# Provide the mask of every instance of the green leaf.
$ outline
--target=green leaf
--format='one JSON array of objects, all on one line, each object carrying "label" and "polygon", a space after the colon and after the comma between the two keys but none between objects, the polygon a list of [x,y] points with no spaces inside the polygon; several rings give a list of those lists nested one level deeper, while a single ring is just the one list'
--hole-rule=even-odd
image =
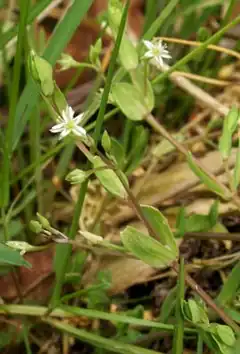
[{"label": "green leaf", "polygon": [[92,161],[94,169],[100,169],[95,171],[95,174],[105,189],[112,194],[121,198],[125,198],[126,196],[126,192],[121,182],[114,171],[110,169],[107,166],[102,160],[100,157],[96,156],[92,159]]},{"label": "green leaf", "polygon": [[[64,17],[58,24],[55,28],[54,32],[44,52],[44,58],[52,65],[54,65],[61,54],[77,28],[93,1],[94,0],[82,0],[73,2],[66,13]],[[38,91],[36,86],[31,79],[27,85],[22,94],[18,103],[16,112],[15,123],[15,133],[13,145],[13,149],[15,149],[20,138],[23,132],[24,132],[25,126],[39,98]]]},{"label": "green leaf", "polygon": [[[133,70],[133,69],[137,68],[138,64],[138,54],[136,49],[133,44],[128,37],[124,33],[122,40],[119,52],[119,58],[122,65],[127,71]],[[121,19],[123,12],[123,7],[122,3],[118,0],[111,0],[109,1],[108,10],[108,19],[109,25],[113,33],[114,38],[116,39],[121,20]]]},{"label": "green leaf", "polygon": [[112,86],[112,95],[114,99],[118,106],[121,110],[126,116],[128,118],[134,121],[144,120],[145,116],[150,112],[147,108],[144,103],[144,99],[139,91],[132,85],[128,83],[119,83]]},{"label": "green leaf", "polygon": [[236,156],[236,160],[234,169],[233,180],[233,186],[235,190],[237,190],[240,180],[240,138],[239,136],[238,143],[238,148]]},{"label": "green leaf", "polygon": [[20,266],[24,266],[28,268],[32,267],[31,266],[31,264],[29,262],[25,261],[18,251],[16,251],[9,247],[4,245],[5,244],[0,243],[0,264],[2,265],[9,264],[7,265]]},{"label": "green leaf", "polygon": [[119,168],[122,168],[124,164],[125,160],[125,156],[123,147],[118,140],[115,139],[111,137],[111,153],[115,159],[117,163]]},{"label": "green leaf", "polygon": [[216,299],[217,303],[221,306],[225,306],[227,304],[231,303],[231,302],[234,298],[237,292],[237,291],[240,287],[240,262],[238,262],[234,267],[231,272],[228,276],[227,280],[225,281],[219,294]]},{"label": "green leaf", "polygon": [[148,109],[150,113],[153,109],[155,105],[155,98],[152,86],[148,78],[145,78],[144,72],[142,67],[138,67],[134,72],[133,76],[132,74],[132,79],[135,87],[137,88],[141,95],[144,99],[145,104]]},{"label": "green leaf", "polygon": [[192,153],[189,153],[187,158],[189,166],[194,173],[199,177],[200,181],[204,184],[212,191],[218,195],[220,195],[223,199],[227,199],[231,198],[231,196],[228,190],[228,189],[223,186],[221,186],[210,176],[201,168],[196,164],[191,154]]},{"label": "green leaf", "polygon": [[184,301],[182,307],[182,308],[184,315],[188,321],[190,321],[195,324],[209,324],[209,320],[207,315],[202,305],[201,305],[194,300],[192,299],[187,300],[189,301]]},{"label": "green leaf", "polygon": [[237,108],[233,107],[225,118],[224,121],[223,130],[222,135],[219,141],[219,150],[222,155],[222,157],[225,161],[230,155],[232,146],[232,136],[236,129],[238,124],[239,116],[239,112]]},{"label": "green leaf", "polygon": [[103,149],[104,147],[105,152],[110,152],[111,148],[111,139],[107,131],[105,130],[102,136],[101,142]]},{"label": "green leaf", "polygon": [[141,209],[145,217],[148,221],[155,232],[158,236],[160,241],[164,246],[168,246],[175,255],[176,258],[178,254],[178,250],[174,236],[170,228],[167,220],[162,214],[159,210],[151,206],[143,205],[141,205]]},{"label": "green leaf", "polygon": [[233,331],[229,326],[225,325],[221,325],[217,324],[216,326],[216,330],[218,335],[222,342],[229,346],[233,346],[235,343],[235,337]]},{"label": "green leaf", "polygon": [[167,266],[171,263],[176,259],[176,253],[171,250],[168,246],[164,246],[159,242],[147,235],[140,232],[133,227],[129,226],[124,229],[121,233],[121,239],[124,247],[139,259],[148,264],[154,267],[159,268],[157,267]]},{"label": "green leaf", "polygon": [[131,149],[129,152],[127,157],[128,163],[125,171],[126,175],[131,175],[131,174],[139,165],[143,157],[146,150],[149,134],[148,130],[141,125],[139,126],[134,126],[132,127],[131,138],[132,136],[131,143]]},{"label": "green leaf", "polygon": [[30,53],[28,60],[29,65],[29,70],[34,80],[39,83],[42,92],[44,96],[50,96],[52,95],[54,91],[53,70],[51,65],[48,61],[43,58],[39,56],[32,50]]}]

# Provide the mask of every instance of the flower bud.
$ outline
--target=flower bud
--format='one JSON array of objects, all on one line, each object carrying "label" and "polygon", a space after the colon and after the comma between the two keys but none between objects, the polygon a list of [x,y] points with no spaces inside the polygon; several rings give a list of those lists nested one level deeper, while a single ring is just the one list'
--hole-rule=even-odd
[{"label": "flower bud", "polygon": [[76,169],[72,171],[66,176],[66,180],[72,184],[80,184],[84,182],[89,176],[91,173],[83,171],[79,169]]},{"label": "flower bud", "polygon": [[111,148],[111,139],[107,131],[105,130],[102,137],[101,143],[105,151],[106,152],[110,152]]},{"label": "flower bud", "polygon": [[43,216],[39,213],[36,214],[38,219],[40,223],[44,229],[49,230],[51,229],[51,226],[48,220]]},{"label": "flower bud", "polygon": [[38,221],[34,220],[31,220],[29,226],[30,230],[35,233],[38,234],[43,230],[42,223],[41,225]]}]

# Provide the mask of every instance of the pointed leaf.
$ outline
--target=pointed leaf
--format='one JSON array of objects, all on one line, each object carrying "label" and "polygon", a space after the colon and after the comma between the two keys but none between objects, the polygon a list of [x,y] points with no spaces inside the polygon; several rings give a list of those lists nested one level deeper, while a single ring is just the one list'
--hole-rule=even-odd
[{"label": "pointed leaf", "polygon": [[172,251],[175,252],[175,253],[177,257],[177,247],[175,239],[173,234],[170,228],[167,220],[162,214],[159,210],[151,206],[143,205],[141,205],[141,208],[144,215],[150,224],[153,229],[159,237],[159,241],[165,246],[169,246]]},{"label": "pointed leaf", "polygon": [[198,166],[195,162],[191,154],[192,153],[189,153],[187,158],[189,166],[194,173],[198,176],[201,182],[207,186],[210,190],[219,195],[224,199],[228,199],[232,197],[231,196],[227,188],[218,184],[217,184],[215,180],[203,171],[203,169]]},{"label": "pointed leaf", "polygon": [[238,148],[236,156],[236,160],[235,165],[233,177],[233,185],[235,190],[237,190],[240,180],[240,137],[238,143]]},{"label": "pointed leaf", "polygon": [[0,263],[1,265],[6,264],[16,266],[24,266],[28,268],[32,267],[31,266],[31,264],[24,259],[20,254],[19,252],[9,247],[4,245],[5,244],[0,243]]},{"label": "pointed leaf", "polygon": [[95,174],[105,189],[108,191],[112,194],[119,197],[124,198],[126,197],[126,192],[121,182],[114,171],[110,169],[107,166],[102,160],[100,157],[96,156],[92,159],[93,166],[95,170],[96,168]]},{"label": "pointed leaf", "polygon": [[118,83],[112,87],[112,94],[113,98],[121,110],[126,116],[128,118],[134,121],[143,120],[145,116],[149,113],[149,111],[144,104],[144,99],[138,90],[132,85],[128,83]]},{"label": "pointed leaf", "polygon": [[162,244],[151,237],[147,235],[140,232],[133,227],[129,226],[124,229],[121,233],[121,239],[125,248],[128,250],[139,259],[146,263],[154,267],[158,267],[167,266],[173,262],[176,258],[176,254],[167,246],[163,246]]},{"label": "pointed leaf", "polygon": [[224,121],[223,130],[222,135],[219,142],[219,151],[221,152],[222,156],[223,159],[227,159],[230,155],[232,146],[232,136],[235,131],[236,130],[239,118],[239,112],[237,108],[233,107],[225,118]]}]

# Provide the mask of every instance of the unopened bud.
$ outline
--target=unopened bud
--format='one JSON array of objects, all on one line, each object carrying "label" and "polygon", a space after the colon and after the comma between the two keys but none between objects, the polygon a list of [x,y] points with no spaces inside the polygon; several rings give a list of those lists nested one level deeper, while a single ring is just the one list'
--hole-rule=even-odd
[{"label": "unopened bud", "polygon": [[103,147],[105,151],[106,152],[110,152],[111,148],[111,139],[107,131],[105,130],[103,134],[101,142]]},{"label": "unopened bud", "polygon": [[89,176],[91,173],[83,171],[79,169],[76,169],[72,171],[66,176],[66,180],[72,184],[80,184],[84,182]]},{"label": "unopened bud", "polygon": [[51,229],[51,226],[48,220],[43,216],[39,213],[36,214],[38,219],[40,223],[44,229],[49,230]]},{"label": "unopened bud", "polygon": [[37,234],[38,234],[43,230],[42,223],[41,225],[38,221],[34,220],[31,220],[29,224],[29,227],[31,231]]}]

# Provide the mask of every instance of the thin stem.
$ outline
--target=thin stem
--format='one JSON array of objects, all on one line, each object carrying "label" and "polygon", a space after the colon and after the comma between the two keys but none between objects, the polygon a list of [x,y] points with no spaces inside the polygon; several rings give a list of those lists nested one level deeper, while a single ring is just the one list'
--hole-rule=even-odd
[{"label": "thin stem", "polygon": [[[188,157],[188,150],[168,133],[166,129],[151,115],[146,116],[146,120],[153,129],[158,132],[165,138],[174,146],[175,146],[177,150],[181,152],[184,156]],[[205,174],[209,177],[220,187],[225,191],[226,195],[231,195],[231,198],[234,203],[238,208],[240,211],[240,200],[238,196],[236,195],[232,195],[231,191],[215,177],[215,175],[206,170],[205,166],[200,163],[197,159],[193,157],[194,163],[203,170]]]},{"label": "thin stem", "polygon": [[240,16],[237,16],[233,21],[222,28],[207,40],[203,43],[200,46],[189,53],[181,59],[175,64],[167,71],[161,74],[154,79],[153,83],[156,84],[168,77],[168,75],[186,64],[191,60],[197,56],[198,54],[202,54],[202,52],[206,49],[209,44],[212,44],[218,41],[223,35],[225,33],[240,22]]}]

